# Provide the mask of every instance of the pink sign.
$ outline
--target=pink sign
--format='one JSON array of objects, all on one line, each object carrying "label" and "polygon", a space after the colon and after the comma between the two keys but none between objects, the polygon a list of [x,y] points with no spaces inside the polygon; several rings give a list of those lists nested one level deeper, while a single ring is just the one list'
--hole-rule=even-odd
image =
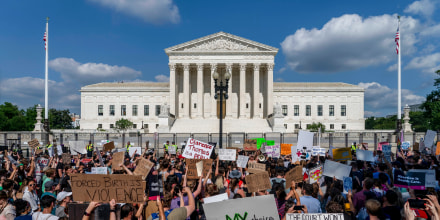
[{"label": "pink sign", "polygon": [[378,145],[377,150],[383,151],[382,150],[382,146],[385,145],[389,145],[389,143],[387,142],[380,142]]}]

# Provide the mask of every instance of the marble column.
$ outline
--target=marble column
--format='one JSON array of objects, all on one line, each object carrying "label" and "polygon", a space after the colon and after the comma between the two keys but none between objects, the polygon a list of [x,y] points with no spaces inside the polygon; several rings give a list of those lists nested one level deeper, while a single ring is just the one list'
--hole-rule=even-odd
[{"label": "marble column", "polygon": [[274,64],[272,63],[268,63],[267,66],[267,98],[266,102],[267,106],[266,105],[267,110],[267,114],[266,117],[271,114],[273,113],[273,70]]},{"label": "marble column", "polygon": [[211,66],[211,73],[210,78],[211,82],[210,87],[211,85],[211,118],[216,118],[217,112],[217,102],[214,98],[215,94],[214,82],[213,75],[216,71],[217,65],[216,63],[212,63]]},{"label": "marble column", "polygon": [[246,116],[245,112],[246,106],[245,92],[246,86],[246,63],[240,63],[240,72],[239,97],[239,117],[241,118],[245,118]]},{"label": "marble column", "polygon": [[172,114],[176,116],[177,118],[176,105],[176,86],[175,77],[176,79],[175,73],[175,69],[176,65],[173,63],[169,63],[170,73],[170,80],[169,84],[170,92],[170,114]]},{"label": "marble column", "polygon": [[[232,78],[233,80],[232,73],[232,64],[226,64],[226,70],[225,75],[228,71],[231,75],[231,76],[228,83],[228,98],[226,101],[226,111],[225,118],[232,118],[232,106],[233,104],[231,99],[232,95]],[[227,80],[224,80],[224,84],[226,81]],[[236,106],[236,103],[235,104]]]},{"label": "marble column", "polygon": [[189,64],[183,64],[184,72],[183,91],[183,97],[184,95],[183,102],[183,117],[188,118],[190,117],[190,98],[190,93],[189,89],[190,85],[189,74]]},{"label": "marble column", "polygon": [[203,85],[203,64],[197,64],[197,103],[198,117],[203,118],[204,116],[203,109],[204,104],[203,99],[203,94],[204,90]]},{"label": "marble column", "polygon": [[259,89],[260,81],[260,65],[259,63],[255,63],[254,66],[254,71],[253,78],[254,76],[253,87],[253,118],[260,118],[260,114],[259,116],[260,110],[259,105],[260,101],[259,99],[260,87]]}]

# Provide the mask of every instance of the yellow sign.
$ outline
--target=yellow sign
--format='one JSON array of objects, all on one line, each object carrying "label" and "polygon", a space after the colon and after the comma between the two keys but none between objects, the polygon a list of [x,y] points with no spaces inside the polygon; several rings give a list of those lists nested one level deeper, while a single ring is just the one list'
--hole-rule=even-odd
[{"label": "yellow sign", "polygon": [[350,160],[352,159],[351,148],[333,148],[332,153],[333,151],[333,159],[336,161]]}]

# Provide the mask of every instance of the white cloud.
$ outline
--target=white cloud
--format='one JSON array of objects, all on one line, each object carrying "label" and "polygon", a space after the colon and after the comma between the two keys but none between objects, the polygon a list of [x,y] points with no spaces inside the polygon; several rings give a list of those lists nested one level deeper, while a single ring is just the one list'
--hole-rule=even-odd
[{"label": "white cloud", "polygon": [[[320,29],[314,28],[309,30],[304,28],[299,29],[294,34],[287,36],[281,44],[282,50],[286,57],[289,67],[294,70],[301,73],[320,72],[337,72],[355,70],[363,67],[387,63],[395,59],[395,45],[394,38],[397,27],[397,20],[395,15],[389,15],[375,16],[364,18],[356,14],[347,14],[340,17],[334,18],[329,21]],[[402,17],[401,27],[405,29],[405,39],[402,43],[405,50],[403,53],[412,53],[416,50],[414,44],[417,42],[414,34],[418,26],[418,21],[410,17]]]},{"label": "white cloud", "polygon": [[169,77],[165,75],[162,74],[160,75],[155,76],[155,80],[158,82],[169,82]]},{"label": "white cloud", "polygon": [[[372,82],[368,83],[360,83],[357,85],[365,89],[364,98],[365,105],[366,111],[375,112],[387,112],[385,111],[397,112],[397,89],[391,89],[386,86],[376,82]],[[406,105],[416,104],[420,104],[421,102],[426,101],[424,97],[416,95],[411,91],[406,89],[402,89],[402,107]]]},{"label": "white cloud", "polygon": [[392,65],[387,68],[388,69],[386,70],[391,72],[392,71],[396,71],[398,67],[397,64],[398,63],[396,63]]},{"label": "white cloud", "polygon": [[440,69],[440,53],[436,53],[428,55],[419,57],[417,57],[413,58],[410,62],[405,68],[406,69],[421,69],[426,73],[435,73],[435,71]]},{"label": "white cloud", "polygon": [[103,6],[125,14],[140,18],[147,22],[155,24],[172,23],[179,23],[180,17],[178,7],[174,4],[173,0],[89,0],[89,1],[98,3]]},{"label": "white cloud", "polygon": [[438,25],[434,25],[430,27],[426,28],[423,30],[422,30],[420,34],[423,36],[431,36],[438,37],[440,34],[440,24],[436,24]]},{"label": "white cloud", "polygon": [[78,62],[71,58],[57,58],[49,62],[49,67],[54,70],[60,73],[62,78],[67,82],[78,82],[83,85],[88,84],[96,83],[105,81],[126,80],[130,80],[140,76],[142,72],[123,66],[111,65],[100,63],[86,63],[82,64]]},{"label": "white cloud", "polygon": [[419,0],[421,1],[416,1],[409,5],[404,11],[405,13],[409,13],[422,15],[426,17],[426,18],[430,18],[435,10],[436,6],[436,4],[434,1],[428,0]]},{"label": "white cloud", "polygon": [[364,111],[364,117],[369,118],[367,117],[379,116],[384,115],[380,112],[366,111]]}]

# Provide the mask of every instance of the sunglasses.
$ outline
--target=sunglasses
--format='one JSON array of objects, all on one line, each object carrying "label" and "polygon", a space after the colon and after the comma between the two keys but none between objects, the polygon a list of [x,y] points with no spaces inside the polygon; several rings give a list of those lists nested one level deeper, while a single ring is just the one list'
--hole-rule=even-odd
[{"label": "sunglasses", "polygon": [[37,184],[30,184],[27,186],[35,186]]}]

